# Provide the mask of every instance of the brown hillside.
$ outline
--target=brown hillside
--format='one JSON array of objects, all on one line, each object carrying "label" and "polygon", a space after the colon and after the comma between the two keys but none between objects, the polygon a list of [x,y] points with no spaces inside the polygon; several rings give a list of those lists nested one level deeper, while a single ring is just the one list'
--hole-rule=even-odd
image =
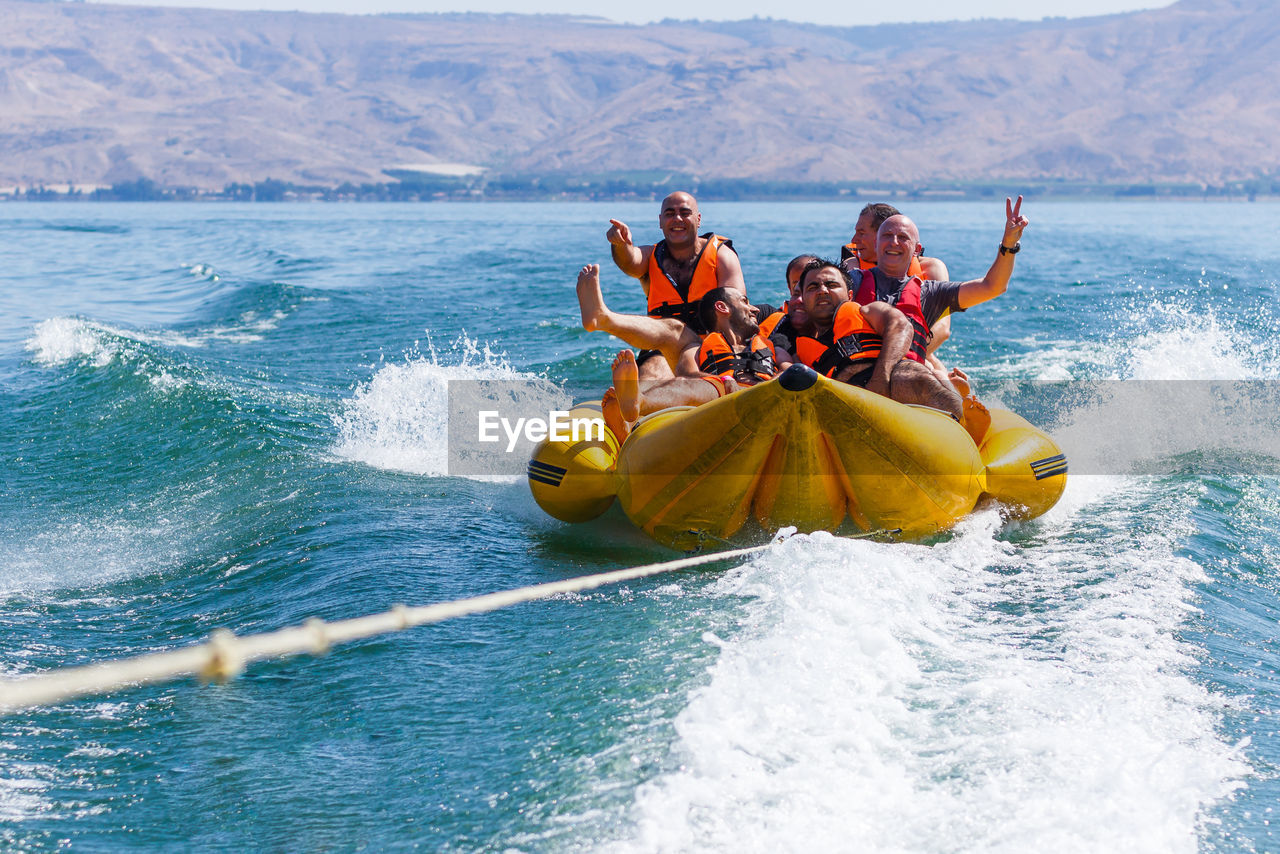
[{"label": "brown hillside", "polygon": [[1026,177],[1118,181],[1223,181],[1277,169],[1274,141],[1280,131],[1280,19],[1264,0],[1185,0],[1162,10],[1077,20],[1007,21],[837,29],[770,21],[632,26],[554,16],[352,16],[172,9],[0,0],[4,36],[0,54],[0,183],[119,182],[145,176],[163,184],[220,187],[228,181],[273,178],[315,183],[385,180],[380,170],[398,163],[458,162],[515,172],[673,170],[706,176],[911,181]]}]

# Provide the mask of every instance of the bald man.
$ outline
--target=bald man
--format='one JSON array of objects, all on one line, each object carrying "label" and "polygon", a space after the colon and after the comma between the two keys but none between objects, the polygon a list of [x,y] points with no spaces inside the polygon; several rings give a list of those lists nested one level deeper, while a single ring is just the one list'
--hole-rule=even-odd
[{"label": "bald man", "polygon": [[[614,262],[621,271],[640,281],[647,298],[647,315],[655,321],[649,324],[619,323],[617,314],[603,315],[603,321],[595,326],[618,336],[628,343],[644,349],[638,359],[641,380],[670,378],[673,374],[672,352],[679,354],[685,326],[700,336],[708,331],[702,328],[697,309],[701,297],[717,287],[746,292],[741,266],[731,240],[711,232],[700,235],[701,215],[695,198],[687,192],[676,191],[662,201],[659,218],[663,239],[656,244],[639,246],[634,244],[630,228],[623,222],[611,219],[606,235]],[[617,331],[605,327],[605,322],[618,326]],[[667,359],[651,358],[659,353]],[[584,309],[584,327],[587,319]]]},{"label": "bald man", "polygon": [[[857,280],[859,271],[874,268],[878,260],[876,246],[879,227],[890,217],[902,214],[897,208],[887,203],[868,203],[860,212],[852,240],[841,249],[841,260],[843,267]],[[935,371],[945,374],[945,365],[933,354],[950,336],[950,314],[945,312],[931,326],[927,351],[929,364]],[[917,276],[923,280],[945,281],[949,280],[949,272],[945,264],[938,258],[926,257],[921,254],[912,260],[908,275]]]},{"label": "bald man", "polygon": [[[887,203],[868,203],[860,212],[851,241],[841,248],[841,261],[844,269],[856,275],[857,271],[874,267],[877,261],[876,242],[879,228],[888,217],[902,214],[897,208]],[[929,280],[946,281],[950,277],[946,266],[940,259],[920,255],[912,265],[911,274]]]},{"label": "bald man", "polygon": [[910,275],[911,262],[920,251],[919,231],[908,217],[899,214],[886,219],[877,232],[877,266],[861,273],[861,283],[855,277],[853,298],[860,304],[882,301],[899,308],[911,321],[915,331],[912,349],[913,357],[923,361],[930,335],[929,329],[944,313],[961,311],[1005,293],[1014,267],[1014,258],[1021,248],[1020,238],[1029,221],[1019,212],[1023,199],[1019,195],[1016,204],[1006,198],[1006,225],[995,259],[984,278],[962,282],[922,281]]}]

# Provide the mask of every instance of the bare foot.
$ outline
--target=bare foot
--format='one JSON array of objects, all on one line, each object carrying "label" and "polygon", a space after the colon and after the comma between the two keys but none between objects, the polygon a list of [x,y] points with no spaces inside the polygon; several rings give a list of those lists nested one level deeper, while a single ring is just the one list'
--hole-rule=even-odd
[{"label": "bare foot", "polygon": [[617,398],[622,416],[627,422],[633,422],[640,417],[640,394],[638,378],[638,370],[634,355],[630,349],[622,349],[612,363],[613,388],[616,390]]},{"label": "bare foot", "polygon": [[972,392],[971,384],[966,374],[958,368],[953,368],[947,377],[962,397],[962,423],[966,430],[977,445],[981,445],[991,424],[991,417],[988,409]]},{"label": "bare foot", "polygon": [[629,423],[622,416],[617,394],[614,388],[610,387],[605,393],[602,399],[602,414],[606,425],[614,434],[620,445],[628,437],[631,429]]},{"label": "bare foot", "polygon": [[604,302],[600,282],[600,269],[598,264],[591,264],[583,267],[578,275],[576,288],[580,309],[583,328],[588,331],[605,330],[610,312]]},{"label": "bare foot", "polygon": [[992,419],[988,409],[972,393],[964,396],[962,403],[962,409],[963,419],[962,424],[977,446],[981,445],[990,427]]}]

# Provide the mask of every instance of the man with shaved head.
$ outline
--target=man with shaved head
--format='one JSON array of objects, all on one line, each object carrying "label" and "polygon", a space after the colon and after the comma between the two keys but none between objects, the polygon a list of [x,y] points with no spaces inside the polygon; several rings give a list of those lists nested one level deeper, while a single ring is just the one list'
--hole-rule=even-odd
[{"label": "man with shaved head", "polygon": [[[841,249],[841,265],[857,280],[860,271],[876,267],[878,259],[876,246],[878,230],[886,219],[902,214],[897,208],[887,203],[869,203],[863,207],[856,222],[852,240]],[[912,259],[908,275],[917,276],[922,280],[947,281],[950,274],[945,264],[938,258],[923,256],[922,246],[917,256]],[[936,371],[945,372],[943,364],[932,354],[950,337],[950,314],[945,312],[931,326],[927,350],[929,363]]]},{"label": "man with shaved head", "polygon": [[1020,249],[1020,236],[1029,221],[1019,213],[1023,199],[1020,195],[1015,204],[1007,197],[1005,227],[995,260],[983,278],[964,282],[923,280],[910,274],[911,263],[920,251],[919,233],[914,223],[902,214],[889,217],[881,225],[877,234],[877,265],[861,273],[861,283],[855,278],[854,301],[864,305],[874,301],[883,301],[900,309],[913,324],[915,336],[909,357],[923,361],[930,335],[930,328],[944,313],[961,311],[1002,294],[1007,288],[1014,266],[1014,257]]},{"label": "man with shaved head", "polygon": [[[686,191],[670,193],[662,202],[659,219],[663,239],[656,244],[638,246],[634,244],[629,226],[613,219],[606,234],[615,264],[626,274],[640,280],[647,298],[649,323],[633,322],[606,310],[595,312],[594,294],[583,309],[584,326],[611,332],[634,346],[646,348],[638,357],[641,380],[671,378],[674,364],[670,355],[682,351],[681,339],[688,329],[700,336],[708,331],[701,328],[697,307],[703,295],[720,287],[746,292],[741,267],[731,240],[711,232],[700,235],[701,215],[694,197]],[[592,317],[595,326],[588,325],[589,307],[599,318]],[[659,352],[668,358],[655,359]]]},{"label": "man with shaved head", "polygon": [[[841,248],[842,267],[855,276],[858,271],[873,267],[877,264],[876,240],[879,227],[887,218],[902,213],[889,203],[869,203],[863,207],[855,224],[854,234],[850,242]],[[911,266],[911,275],[918,275],[923,279],[944,281],[949,278],[947,267],[940,259],[921,255],[914,260]]]}]

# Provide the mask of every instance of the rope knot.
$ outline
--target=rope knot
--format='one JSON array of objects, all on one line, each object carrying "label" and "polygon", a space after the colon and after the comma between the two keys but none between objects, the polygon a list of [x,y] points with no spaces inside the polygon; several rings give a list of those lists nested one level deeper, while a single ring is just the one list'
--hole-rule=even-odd
[{"label": "rope knot", "polygon": [[391,607],[391,612],[399,622],[399,629],[405,629],[410,628],[413,624],[410,618],[410,612],[408,607],[403,604],[396,604]]},{"label": "rope knot", "polygon": [[331,644],[327,625],[323,619],[316,617],[311,617],[304,622],[303,626],[311,635],[311,646],[310,651],[313,655],[320,656],[325,654],[330,650]]},{"label": "rope knot", "polygon": [[227,629],[216,629],[210,635],[207,644],[210,654],[209,659],[198,675],[204,682],[216,682],[223,684],[239,675],[244,670],[245,662],[238,640],[234,633]]}]

